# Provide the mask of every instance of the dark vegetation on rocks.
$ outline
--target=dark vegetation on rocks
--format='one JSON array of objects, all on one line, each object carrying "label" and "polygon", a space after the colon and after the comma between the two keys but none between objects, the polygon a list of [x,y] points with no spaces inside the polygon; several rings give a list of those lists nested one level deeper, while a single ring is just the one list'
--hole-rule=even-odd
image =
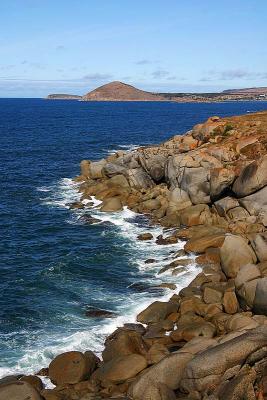
[{"label": "dark vegetation on rocks", "polygon": [[[101,209],[106,212],[118,212],[126,205],[135,212],[149,214],[153,222],[173,229],[163,236],[155,238],[147,231],[136,239],[156,241],[160,245],[175,243],[180,239],[186,240],[185,248],[176,254],[171,254],[172,260],[159,274],[170,268],[174,276],[176,268],[186,268],[188,260],[184,258],[184,265],[176,262],[176,258],[191,253],[197,254],[196,262],[202,269],[189,285],[166,301],[156,301],[136,316],[137,324],[125,324],[107,338],[101,360],[90,351],[83,353],[74,351],[58,355],[41,374],[48,375],[56,387],[52,389],[44,389],[38,377],[10,377],[1,382],[0,399],[63,400],[131,399],[136,400],[263,400],[267,397],[267,156],[267,112],[222,119],[213,116],[207,122],[197,125],[183,136],[177,135],[161,145],[141,148],[132,152],[119,152],[97,162],[86,160],[81,161],[81,176],[75,179],[80,183],[81,200],[94,196],[103,201]],[[91,310],[94,317],[106,310]],[[81,208],[82,204],[74,203],[71,208]],[[175,284],[169,284],[169,289],[175,289]],[[146,263],[154,263],[153,258]]]}]

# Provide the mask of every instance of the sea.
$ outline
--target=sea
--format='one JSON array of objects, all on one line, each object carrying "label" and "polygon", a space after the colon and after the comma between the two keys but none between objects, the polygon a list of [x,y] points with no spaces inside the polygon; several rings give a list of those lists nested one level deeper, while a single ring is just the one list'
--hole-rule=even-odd
[{"label": "sea", "polygon": [[[127,209],[117,213],[102,213],[98,210],[99,202],[95,201],[94,209],[70,210],[68,204],[79,199],[78,184],[71,179],[79,174],[79,164],[82,159],[98,160],[118,150],[130,151],[144,145],[160,143],[174,135],[186,133],[194,124],[205,121],[209,116],[217,115],[221,117],[253,112],[267,109],[267,102],[188,103],[154,102],[87,102],[35,99],[1,99],[0,101],[0,178],[1,186],[0,209],[0,364],[0,376],[19,373],[34,373],[48,364],[57,354],[72,350],[92,350],[100,355],[106,336],[127,322],[134,322],[136,314],[154,301],[168,299],[174,292],[167,289],[154,289],[162,282],[171,282],[177,285],[176,293],[189,283],[199,271],[192,254],[190,265],[177,276],[173,276],[168,272],[158,275],[159,269],[171,262],[174,253],[183,247],[183,241],[173,245],[161,246],[152,241],[144,242],[136,240],[138,234],[150,231],[155,237],[163,232],[161,227],[152,225],[146,218]],[[113,312],[112,318],[92,318],[85,313],[96,308]],[[101,220],[93,225],[87,225],[81,217],[87,213]],[[156,263],[146,264],[145,260],[151,258],[156,259]]]}]

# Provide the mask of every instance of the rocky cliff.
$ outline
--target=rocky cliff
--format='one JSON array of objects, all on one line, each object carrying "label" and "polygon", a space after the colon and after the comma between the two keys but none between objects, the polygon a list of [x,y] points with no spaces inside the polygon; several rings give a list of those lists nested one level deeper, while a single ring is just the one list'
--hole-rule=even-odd
[{"label": "rocky cliff", "polygon": [[149,92],[143,91],[132,86],[118,81],[116,81],[104,85],[88,93],[82,97],[82,101],[162,101],[167,100],[163,97]]},{"label": "rocky cliff", "polygon": [[[194,253],[201,271],[191,283],[177,294],[173,294],[168,301],[155,301],[138,315],[136,324],[125,324],[107,338],[101,361],[90,351],[83,353],[74,351],[58,355],[47,368],[38,373],[49,376],[57,388],[42,390],[37,377],[23,377],[24,382],[12,381],[0,387],[0,393],[11,399],[10,393],[22,393],[32,399],[61,400],[84,399],[183,400],[262,400],[267,399],[267,157],[267,112],[229,118],[211,117],[182,136],[178,135],[159,145],[141,148],[131,152],[119,152],[97,162],[81,161],[81,175],[75,179],[80,183],[81,200],[88,199],[93,195],[102,200],[101,211],[116,212],[127,206],[136,212],[149,214],[153,221],[169,228],[164,236],[153,237],[150,233],[143,234],[136,240],[155,240],[159,246],[175,243],[180,239],[187,240],[183,250],[171,256],[173,261],[164,268],[174,272],[186,266],[186,254]],[[85,207],[82,202],[72,205],[79,208]]]}]

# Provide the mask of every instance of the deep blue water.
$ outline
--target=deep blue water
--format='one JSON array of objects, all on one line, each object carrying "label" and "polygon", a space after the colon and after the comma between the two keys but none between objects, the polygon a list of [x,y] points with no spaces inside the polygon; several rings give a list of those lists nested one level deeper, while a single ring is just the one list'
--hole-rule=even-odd
[{"label": "deep blue water", "polygon": [[[135,313],[153,298],[162,295],[128,287],[134,282],[157,283],[169,280],[183,286],[196,270],[193,264],[186,274],[174,278],[167,275],[159,279],[155,275],[171,249],[134,241],[136,235],[148,229],[160,234],[160,228],[147,227],[147,221],[127,211],[114,215],[102,215],[102,220],[112,222],[88,226],[81,223],[78,219],[82,212],[69,210],[65,204],[78,197],[77,190],[70,179],[79,173],[79,161],[84,158],[98,159],[117,149],[129,149],[134,146],[161,142],[175,134],[183,132],[212,115],[226,116],[267,109],[267,102],[221,103],[206,104],[152,103],[88,103],[72,101],[47,101],[39,99],[0,99],[0,129],[1,139],[0,154],[1,160],[0,169],[1,191],[0,216],[1,220],[0,267],[0,371],[2,375],[16,371],[33,371],[46,366],[54,355],[65,350],[76,349],[86,349],[101,350],[105,334],[124,321],[134,318]],[[100,307],[113,311],[119,316],[115,319],[96,320],[85,317],[86,306]],[[145,266],[144,259],[152,257],[159,259],[159,263]]]}]

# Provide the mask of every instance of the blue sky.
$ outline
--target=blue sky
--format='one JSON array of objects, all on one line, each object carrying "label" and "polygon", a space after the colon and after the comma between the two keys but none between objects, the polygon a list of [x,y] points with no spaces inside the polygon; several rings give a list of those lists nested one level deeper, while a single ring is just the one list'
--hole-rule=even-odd
[{"label": "blue sky", "polygon": [[66,93],[83,94],[100,85],[113,80],[120,80],[146,90],[157,91],[217,91],[229,88],[260,86],[267,86],[267,0],[261,0],[141,0],[0,0],[0,97],[42,97],[50,93]]}]

